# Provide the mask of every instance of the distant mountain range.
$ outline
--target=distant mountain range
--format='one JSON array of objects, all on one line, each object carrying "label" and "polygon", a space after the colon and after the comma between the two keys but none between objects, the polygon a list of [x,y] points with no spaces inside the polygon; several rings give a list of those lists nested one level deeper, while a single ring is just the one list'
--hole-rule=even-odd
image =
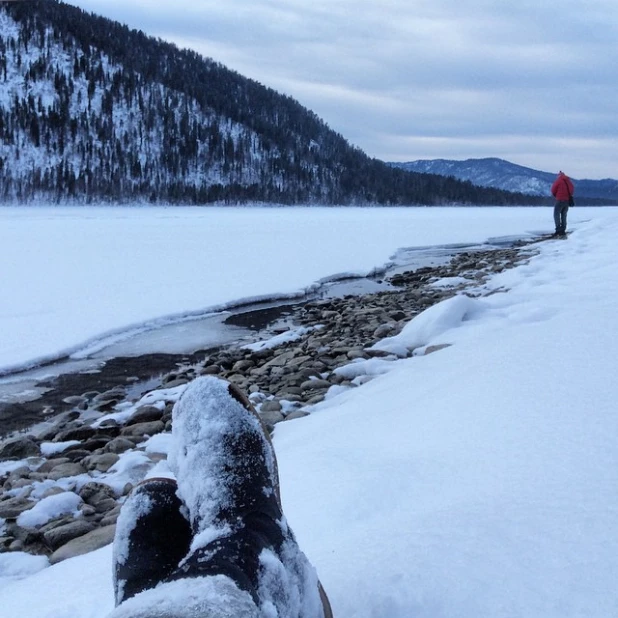
[{"label": "distant mountain range", "polygon": [[[402,163],[389,163],[393,166],[408,171],[440,175],[470,182],[477,186],[495,188],[535,196],[550,196],[550,188],[556,177],[556,173],[545,172],[522,166],[497,158],[484,158],[482,159],[470,159],[462,161],[441,159],[429,160],[420,160]],[[581,179],[573,179],[576,185],[576,196],[618,202],[618,180],[611,179],[595,180]]]},{"label": "distant mountain range", "polygon": [[264,86],[190,50],[183,50],[138,31],[56,0],[33,0],[26,2],[0,2],[0,202],[65,201],[92,202],[219,203],[463,205],[468,204],[541,204],[542,198],[511,193],[438,175],[406,172],[372,158],[353,146],[297,101]]}]

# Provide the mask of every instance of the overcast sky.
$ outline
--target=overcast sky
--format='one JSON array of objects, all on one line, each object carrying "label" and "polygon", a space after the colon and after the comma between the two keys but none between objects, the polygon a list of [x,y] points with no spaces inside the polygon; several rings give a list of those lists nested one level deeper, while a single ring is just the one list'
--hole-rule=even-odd
[{"label": "overcast sky", "polygon": [[612,0],[130,0],[70,0],[70,3],[195,50],[298,101],[326,121],[329,126],[371,156],[390,161],[500,157],[525,166],[555,173],[560,169],[576,178],[618,178],[618,1]]}]

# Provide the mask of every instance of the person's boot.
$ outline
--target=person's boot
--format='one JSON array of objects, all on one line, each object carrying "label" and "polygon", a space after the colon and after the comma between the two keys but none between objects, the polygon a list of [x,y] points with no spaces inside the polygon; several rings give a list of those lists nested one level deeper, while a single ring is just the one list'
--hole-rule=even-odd
[{"label": "person's boot", "polygon": [[194,537],[189,554],[169,579],[223,575],[232,579],[240,589],[249,593],[259,608],[275,607],[279,616],[315,618],[331,615],[326,596],[321,589],[315,571],[299,548],[282,512],[279,494],[279,483],[275,453],[266,429],[248,400],[234,385],[215,377],[202,377],[190,383],[174,407],[172,419],[174,441],[168,460],[178,482],[178,494],[186,506]]},{"label": "person's boot", "polygon": [[153,588],[162,581],[169,577],[189,551],[192,537],[191,527],[181,511],[182,504],[176,494],[176,481],[165,478],[156,478],[145,481],[134,488],[123,505],[117,521],[113,549],[113,579],[116,606],[143,591]]}]

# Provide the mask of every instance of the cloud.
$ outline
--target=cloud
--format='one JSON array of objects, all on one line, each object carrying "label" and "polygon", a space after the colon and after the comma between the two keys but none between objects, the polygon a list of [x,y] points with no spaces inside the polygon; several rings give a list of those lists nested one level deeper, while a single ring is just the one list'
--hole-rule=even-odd
[{"label": "cloud", "polygon": [[322,117],[331,127],[376,158],[400,160],[435,157],[504,156],[504,152],[531,160],[542,169],[553,169],[561,157],[574,176],[618,176],[618,148],[607,147],[618,139],[618,120],[614,110],[618,89],[615,73],[618,62],[618,4],[613,0],[520,0],[508,3],[491,0],[272,0],[179,0],[173,3],[154,0],[74,0],[77,5],[195,50],[296,99]]}]

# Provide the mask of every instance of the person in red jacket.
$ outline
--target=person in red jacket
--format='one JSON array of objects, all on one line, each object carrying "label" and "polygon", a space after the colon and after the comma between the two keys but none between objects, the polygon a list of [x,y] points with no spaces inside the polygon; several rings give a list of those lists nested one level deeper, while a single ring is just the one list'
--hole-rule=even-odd
[{"label": "person in red jacket", "polygon": [[551,188],[551,192],[556,200],[554,209],[555,237],[566,237],[567,214],[569,206],[574,204],[573,200],[574,186],[571,180],[567,175],[560,171]]}]

